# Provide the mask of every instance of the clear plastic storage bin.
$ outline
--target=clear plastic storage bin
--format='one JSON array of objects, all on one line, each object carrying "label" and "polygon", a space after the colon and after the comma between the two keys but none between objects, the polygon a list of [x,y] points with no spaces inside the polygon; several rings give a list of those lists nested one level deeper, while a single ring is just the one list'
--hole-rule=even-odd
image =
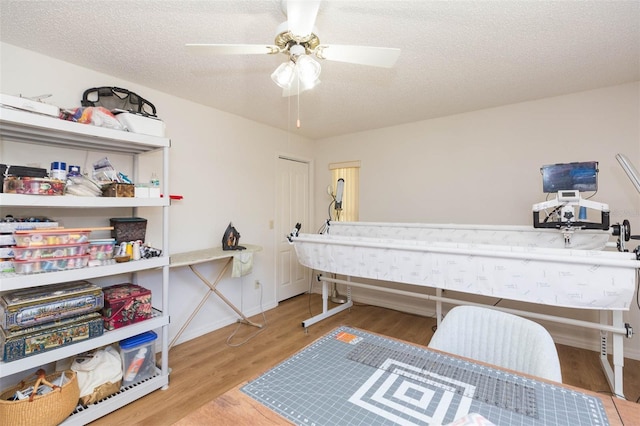
[{"label": "clear plastic storage bin", "polygon": [[68,257],[78,256],[86,254],[89,246],[88,242],[83,244],[57,245],[51,246],[29,247],[13,247],[14,255],[14,259],[23,261],[30,260],[46,259]]},{"label": "clear plastic storage bin", "polygon": [[81,255],[83,256],[64,257],[60,258],[44,259],[21,261],[14,260],[13,265],[16,273],[21,274],[27,274],[51,272],[56,272],[75,269],[83,268],[87,266],[89,259],[89,255]]},{"label": "clear plastic storage bin", "polygon": [[155,350],[155,342],[157,335],[154,331],[149,331],[124,340],[120,342],[120,348],[123,370],[123,385],[126,385],[143,381],[156,375]]},{"label": "clear plastic storage bin", "polygon": [[88,253],[90,256],[90,260],[109,260],[113,258],[115,246],[115,239],[105,239],[101,240],[91,240],[89,244]]},{"label": "clear plastic storage bin", "polygon": [[16,246],[25,247],[35,247],[57,245],[64,245],[84,243],[90,242],[89,241],[90,230],[82,230],[78,231],[66,230],[49,230],[45,231],[15,231],[14,236]]}]

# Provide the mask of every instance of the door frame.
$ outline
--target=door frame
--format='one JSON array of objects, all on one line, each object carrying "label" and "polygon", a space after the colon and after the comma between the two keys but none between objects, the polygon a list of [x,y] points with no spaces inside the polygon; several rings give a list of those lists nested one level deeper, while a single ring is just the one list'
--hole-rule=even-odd
[{"label": "door frame", "polygon": [[[315,203],[315,194],[313,190],[314,186],[315,166],[315,161],[311,158],[305,157],[300,155],[281,152],[277,152],[275,158],[275,173],[279,178],[279,160],[295,161],[301,163],[306,163],[308,166],[308,192],[309,190],[308,204],[309,220],[310,224],[303,224],[303,229],[307,229],[307,233],[312,228],[311,224],[315,223],[315,213],[314,209]],[[275,294],[275,300],[279,305],[278,261],[277,247],[279,241],[285,235],[277,235],[277,232],[274,232],[274,269],[274,274],[273,278]],[[275,221],[279,220],[277,200],[278,202],[278,178],[276,178],[274,193],[274,209],[273,213],[274,221],[274,231],[280,229],[287,230],[295,224],[279,224]]]}]

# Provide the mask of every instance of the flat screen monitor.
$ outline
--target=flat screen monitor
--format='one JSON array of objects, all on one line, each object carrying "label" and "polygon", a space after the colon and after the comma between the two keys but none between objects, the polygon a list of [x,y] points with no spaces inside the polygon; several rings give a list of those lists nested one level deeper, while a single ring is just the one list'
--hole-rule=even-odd
[{"label": "flat screen monitor", "polygon": [[554,193],[564,190],[575,190],[583,192],[597,191],[597,184],[598,162],[593,161],[591,162],[579,162],[560,164],[546,165],[541,168],[543,180],[543,193]]}]

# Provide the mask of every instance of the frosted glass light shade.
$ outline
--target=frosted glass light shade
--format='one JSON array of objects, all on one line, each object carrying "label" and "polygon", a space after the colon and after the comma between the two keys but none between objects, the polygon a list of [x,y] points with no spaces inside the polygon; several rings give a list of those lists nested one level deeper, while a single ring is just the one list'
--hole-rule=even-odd
[{"label": "frosted glass light shade", "polygon": [[289,88],[292,82],[295,75],[295,65],[292,61],[288,61],[283,63],[272,73],[271,77],[274,82],[279,86],[284,89]]},{"label": "frosted glass light shade", "polygon": [[298,74],[301,82],[305,85],[309,85],[318,80],[321,70],[320,64],[309,56],[306,55],[298,57],[296,64],[298,70]]}]

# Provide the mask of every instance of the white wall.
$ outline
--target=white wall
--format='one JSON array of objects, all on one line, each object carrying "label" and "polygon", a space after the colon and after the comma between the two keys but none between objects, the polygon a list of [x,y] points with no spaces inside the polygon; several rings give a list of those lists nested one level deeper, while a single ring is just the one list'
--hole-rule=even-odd
[{"label": "white wall", "polygon": [[[275,217],[276,163],[278,154],[287,154],[292,157],[311,158],[313,146],[309,140],[217,110],[148,88],[141,84],[122,80],[6,44],[0,44],[2,67],[0,93],[30,96],[46,93],[54,94],[46,101],[64,107],[78,107],[84,90],[100,86],[114,86],[126,88],[139,94],[155,105],[159,116],[166,124],[167,136],[171,138],[170,161],[170,193],[184,195],[184,200],[172,202],[170,210],[170,252],[174,253],[219,246],[227,224],[232,221],[241,234],[240,242],[261,245],[264,249],[254,257],[254,272],[240,279],[230,278],[228,272],[218,288],[249,316],[260,312],[260,291],[254,289],[254,280],[261,280],[264,292],[262,306],[266,309],[276,306],[275,275],[275,235],[269,224]],[[170,270],[170,285],[171,339],[173,337],[207,289],[187,267]],[[236,321],[235,313],[214,296],[210,299],[179,341],[184,341]],[[38,162],[48,169],[49,163],[71,153],[35,148],[26,153],[6,141],[0,148],[0,160]],[[87,213],[95,220],[105,220],[105,211],[77,212],[54,211],[46,212],[53,217],[64,215],[64,226],[74,226]],[[161,248],[161,235],[151,219],[159,217],[158,209],[140,209],[138,215],[150,219],[146,240]],[[154,289],[159,287],[160,273],[148,273],[141,277],[141,284]],[[218,262],[201,265],[200,270],[206,277],[215,277],[223,264]],[[142,169],[141,177],[149,176],[158,162],[153,157]],[[105,153],[88,153],[88,162],[82,155],[81,164],[85,168]],[[113,162],[126,168],[130,166],[114,156]],[[0,207],[0,214],[18,213]],[[129,216],[130,212],[119,211],[120,215]]]},{"label": "white wall", "polygon": [[[546,164],[580,161],[599,161],[599,190],[593,200],[609,204],[612,224],[628,218],[633,233],[640,234],[640,197],[615,159],[615,153],[624,152],[640,169],[640,83],[635,83],[512,105],[316,141],[315,148],[316,172],[316,218],[324,218],[329,201],[325,189],[331,181],[327,163],[356,160],[361,160],[360,221],[532,225],[532,204],[545,200],[539,168]],[[360,289],[353,289],[355,299],[430,314],[434,305],[398,298],[380,297]],[[554,326],[551,330],[559,341],[598,350],[597,334]],[[640,339],[625,340],[627,356],[640,359]],[[634,299],[633,306],[624,318],[638,329],[640,325],[640,313]],[[574,316],[593,320],[598,318],[589,312],[571,312]],[[566,314],[568,310],[546,309],[552,313]],[[599,216],[590,216],[588,220],[599,220]],[[502,302],[503,307],[514,305]]]},{"label": "white wall", "polygon": [[[51,103],[68,107],[78,106],[83,90],[98,86],[118,86],[132,90],[154,103],[172,141],[170,192],[186,198],[171,205],[170,251],[174,253],[218,245],[228,221],[233,221],[242,234],[241,242],[263,245],[264,250],[256,256],[253,274],[241,280],[225,278],[219,288],[250,315],[260,312],[260,294],[252,287],[256,278],[264,284],[264,309],[275,306],[275,235],[268,222],[275,218],[275,167],[278,153],[315,160],[315,227],[321,227],[329,200],[325,192],[330,179],[327,163],[361,159],[361,220],[446,223],[531,224],[531,205],[543,200],[539,167],[549,163],[596,160],[600,162],[600,190],[595,200],[610,204],[612,222],[630,219],[634,232],[640,234],[640,198],[613,157],[623,151],[640,167],[640,85],[636,83],[485,110],[327,139],[314,142],[161,92],[5,44],[0,44],[1,72],[0,93],[31,95],[52,93]],[[173,337],[206,289],[187,268],[171,270],[171,333]],[[235,314],[213,296],[180,340],[185,341],[235,321]],[[433,307],[408,299],[383,297],[354,289],[354,296],[364,301],[430,315]],[[559,341],[598,350],[593,333],[553,326],[552,331]],[[0,161],[26,158],[11,144],[0,145]],[[40,150],[29,153],[29,162],[40,161],[45,167],[58,153]],[[636,338],[626,342],[626,355],[640,360],[640,341]],[[624,319],[640,328],[640,313],[635,305]],[[142,277],[142,284],[153,288],[160,276],[151,273]],[[220,263],[202,266],[203,274],[213,277],[219,269]],[[150,225],[148,240],[157,240],[158,230]],[[593,319],[592,313],[572,312],[575,317]],[[104,219],[104,211],[90,212],[94,220]],[[142,210],[139,215],[153,219],[156,212]],[[89,153],[88,165],[102,153]],[[81,216],[72,216],[66,219],[81,220]],[[0,207],[1,215],[11,213]]]}]

